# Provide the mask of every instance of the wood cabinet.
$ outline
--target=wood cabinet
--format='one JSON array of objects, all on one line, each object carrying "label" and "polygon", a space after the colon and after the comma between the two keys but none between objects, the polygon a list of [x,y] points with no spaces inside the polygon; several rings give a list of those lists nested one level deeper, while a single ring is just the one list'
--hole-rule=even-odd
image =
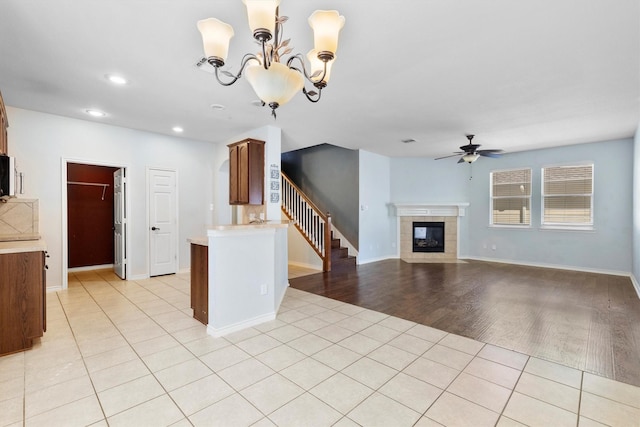
[{"label": "wood cabinet", "polygon": [[3,99],[0,92],[0,155],[5,154],[3,155],[8,155],[8,141],[7,134],[8,122],[7,115]]},{"label": "wood cabinet", "polygon": [[41,337],[46,329],[46,295],[45,252],[41,251],[8,253],[0,255],[0,355],[20,351],[32,347],[34,337]]},{"label": "wood cabinet", "polygon": [[246,139],[229,145],[229,203],[232,205],[262,205],[264,202],[264,141],[250,139]]},{"label": "wood cabinet", "polygon": [[208,247],[202,245],[191,243],[191,271],[190,275],[191,285],[191,307],[194,313],[193,317],[197,320],[206,325],[208,324]]}]

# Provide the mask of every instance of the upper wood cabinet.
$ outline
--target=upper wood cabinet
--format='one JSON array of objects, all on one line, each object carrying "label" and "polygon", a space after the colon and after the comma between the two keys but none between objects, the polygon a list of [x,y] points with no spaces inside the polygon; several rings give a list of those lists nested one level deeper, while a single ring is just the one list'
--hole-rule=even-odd
[{"label": "upper wood cabinet", "polygon": [[232,205],[262,205],[264,201],[264,141],[250,139],[246,139],[229,145],[229,168],[230,172],[229,181],[229,203]]},{"label": "upper wood cabinet", "polygon": [[1,92],[0,93],[0,154],[8,155],[8,143],[7,132],[8,124],[7,115],[4,103]]}]

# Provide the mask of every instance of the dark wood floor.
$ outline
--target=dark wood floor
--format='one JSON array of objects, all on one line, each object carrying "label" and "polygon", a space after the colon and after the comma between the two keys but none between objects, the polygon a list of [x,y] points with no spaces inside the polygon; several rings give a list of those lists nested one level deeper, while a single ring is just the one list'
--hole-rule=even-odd
[{"label": "dark wood floor", "polygon": [[289,280],[292,287],[396,316],[453,333],[587,371],[640,387],[640,301],[629,278],[609,275],[474,261],[455,264],[410,264],[396,259],[357,266],[356,272],[332,272],[315,274]]}]

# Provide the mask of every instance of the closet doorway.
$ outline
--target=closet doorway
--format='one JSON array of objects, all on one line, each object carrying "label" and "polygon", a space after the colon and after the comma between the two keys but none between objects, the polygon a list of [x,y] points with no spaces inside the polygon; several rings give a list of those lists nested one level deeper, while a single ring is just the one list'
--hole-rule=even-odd
[{"label": "closet doorway", "polygon": [[67,162],[66,166],[67,182],[67,267],[76,271],[104,268],[113,268],[115,263],[114,232],[115,228],[114,199],[114,173],[125,171],[119,167]]}]

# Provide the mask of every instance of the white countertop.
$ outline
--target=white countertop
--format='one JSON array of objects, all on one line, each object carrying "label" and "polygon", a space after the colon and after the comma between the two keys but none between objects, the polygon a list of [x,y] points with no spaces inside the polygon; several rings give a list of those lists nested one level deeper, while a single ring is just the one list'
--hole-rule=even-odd
[{"label": "white countertop", "polygon": [[208,246],[208,237],[191,237],[193,238],[188,238],[187,241],[192,244],[195,244],[203,246]]},{"label": "white countertop", "polygon": [[[227,224],[208,227],[207,230],[222,231],[245,231],[254,229],[277,228],[287,228],[293,221],[283,220],[277,221],[273,221],[260,222],[245,224]],[[203,246],[208,246],[208,236],[197,236],[186,239],[189,243],[196,244]]]},{"label": "white countertop", "polygon": [[37,240],[6,241],[0,243],[0,254],[20,253],[27,252],[46,251],[47,247],[45,242],[42,238]]},{"label": "white countertop", "polygon": [[272,221],[258,222],[253,223],[243,224],[232,224],[220,225],[208,227],[208,230],[216,230],[220,231],[227,230],[244,230],[258,228],[284,228],[288,227],[291,221],[276,220]]}]

